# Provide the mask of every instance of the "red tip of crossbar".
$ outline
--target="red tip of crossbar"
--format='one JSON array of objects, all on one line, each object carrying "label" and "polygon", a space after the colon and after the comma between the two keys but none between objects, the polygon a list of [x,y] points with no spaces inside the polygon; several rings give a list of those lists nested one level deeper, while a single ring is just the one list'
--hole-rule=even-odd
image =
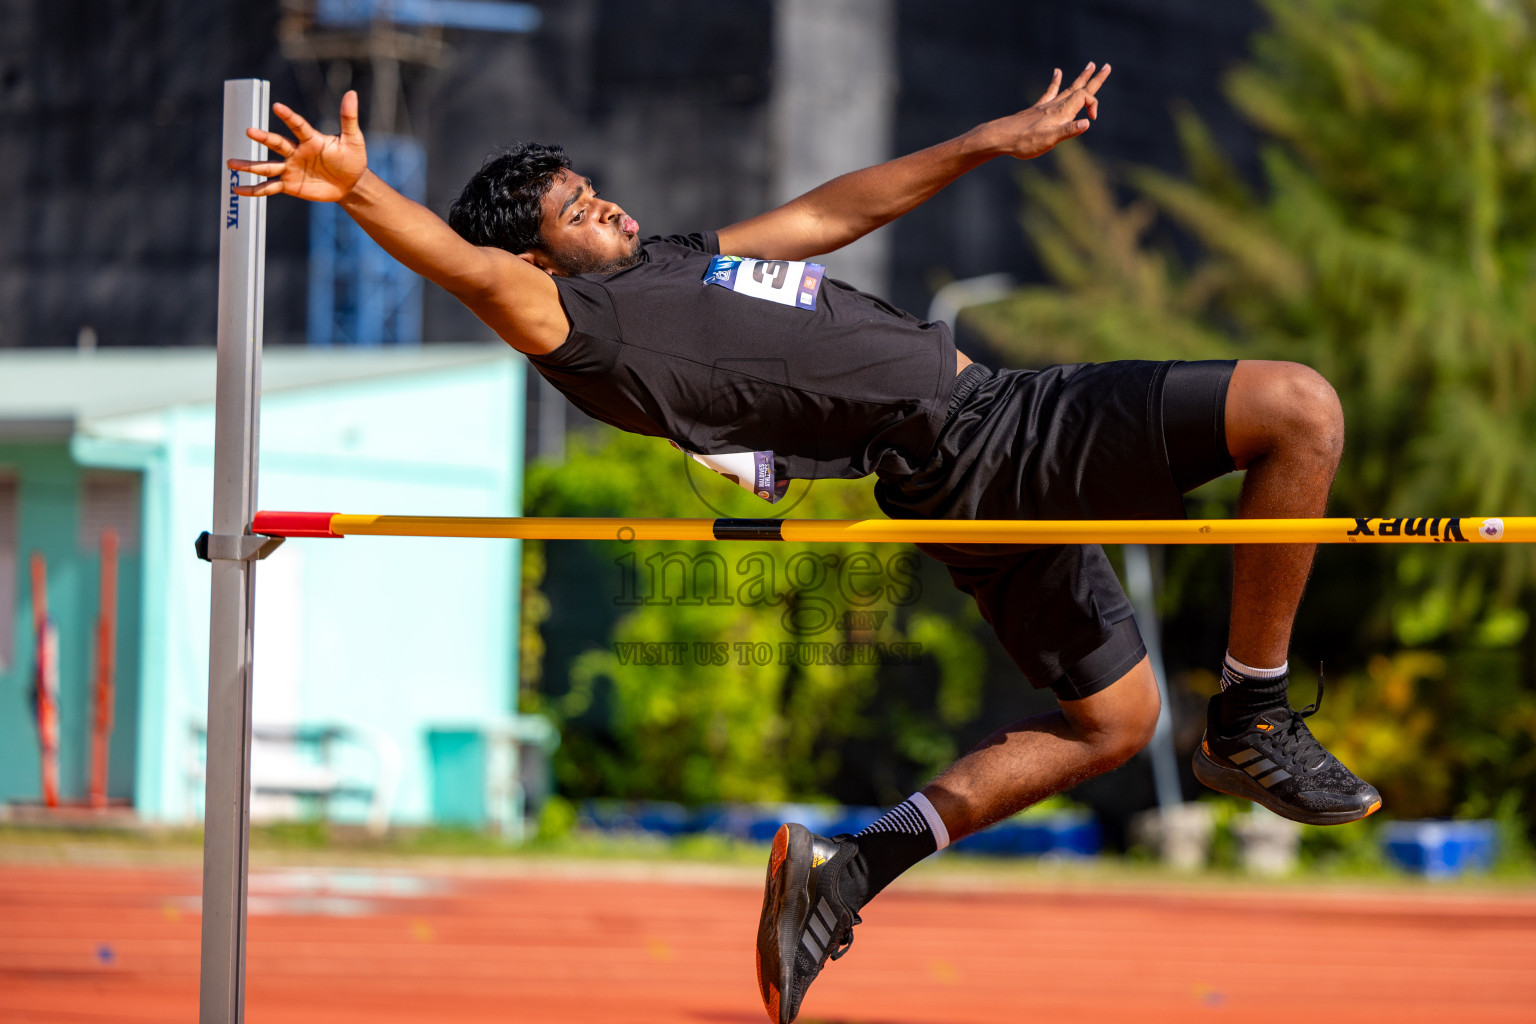
[{"label": "red tip of crossbar", "polygon": [[338,538],[344,536],[331,531],[331,520],[335,513],[262,511],[255,514],[252,524],[252,532],[261,535],[288,537],[323,537]]}]

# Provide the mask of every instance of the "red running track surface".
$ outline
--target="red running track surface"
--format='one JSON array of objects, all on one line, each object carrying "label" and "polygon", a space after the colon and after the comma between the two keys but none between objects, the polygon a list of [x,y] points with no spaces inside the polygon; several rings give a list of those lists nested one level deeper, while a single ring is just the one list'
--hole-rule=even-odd
[{"label": "red running track surface", "polygon": [[[1126,1022],[1527,1022],[1536,1021],[1536,899],[1528,892],[1505,896],[1406,891],[1362,894],[1275,887],[1233,889],[1088,887],[950,891],[898,885],[869,908],[850,955],[829,967],[808,997],[801,1021],[872,1024],[1014,1024],[1021,1021]],[[751,945],[761,893],[745,875],[704,870],[690,883],[683,868],[662,879],[554,875],[545,870],[498,876],[329,868],[258,871],[252,878],[247,1020],[255,1024],[451,1022],[747,1024],[764,1019],[756,996]],[[199,875],[184,869],[0,866],[0,1022],[194,1022],[197,1011]]]}]

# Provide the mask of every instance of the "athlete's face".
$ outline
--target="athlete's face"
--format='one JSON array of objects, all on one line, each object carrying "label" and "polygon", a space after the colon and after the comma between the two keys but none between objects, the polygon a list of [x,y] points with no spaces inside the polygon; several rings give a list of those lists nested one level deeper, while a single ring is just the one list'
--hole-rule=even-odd
[{"label": "athlete's face", "polygon": [[609,273],[634,265],[640,257],[639,225],[618,206],[599,195],[588,178],[563,168],[543,198],[541,232],[544,244],[524,256],[551,274],[567,276]]}]

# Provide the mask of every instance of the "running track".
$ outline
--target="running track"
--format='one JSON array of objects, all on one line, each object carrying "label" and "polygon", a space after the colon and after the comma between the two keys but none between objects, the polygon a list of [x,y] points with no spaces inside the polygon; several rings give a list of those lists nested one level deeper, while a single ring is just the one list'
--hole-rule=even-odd
[{"label": "running track", "polygon": [[[1536,898],[1528,892],[1505,896],[1406,891],[1366,894],[1258,886],[1241,889],[1086,887],[1053,890],[1037,883],[1029,890],[970,891],[899,886],[869,908],[848,958],[830,965],[808,999],[801,1021],[883,1024],[1015,1024],[1019,1022],[1364,1022],[1536,1022]],[[750,875],[733,870],[677,867],[664,876],[613,878],[614,868],[481,874],[335,868],[262,870],[252,877],[247,1019],[255,1024],[449,1022],[754,1024],[763,1019],[755,993],[750,942],[761,896]],[[0,1022],[190,1022],[196,1020],[199,876],[188,869],[0,865]]]}]

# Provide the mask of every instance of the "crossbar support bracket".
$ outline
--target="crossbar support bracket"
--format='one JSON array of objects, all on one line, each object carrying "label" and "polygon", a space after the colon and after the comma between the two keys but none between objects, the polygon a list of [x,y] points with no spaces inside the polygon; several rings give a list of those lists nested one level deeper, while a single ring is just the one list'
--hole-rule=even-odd
[{"label": "crossbar support bracket", "polygon": [[197,556],[202,560],[210,562],[220,561],[247,562],[264,559],[279,547],[286,538],[244,534],[213,534],[205,530],[197,538],[195,544]]}]

